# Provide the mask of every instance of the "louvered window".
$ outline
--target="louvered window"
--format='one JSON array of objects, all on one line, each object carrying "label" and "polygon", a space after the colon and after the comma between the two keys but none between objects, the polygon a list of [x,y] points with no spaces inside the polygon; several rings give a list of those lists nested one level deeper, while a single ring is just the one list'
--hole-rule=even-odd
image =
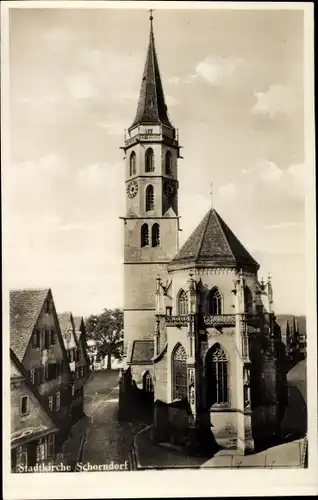
[{"label": "louvered window", "polygon": [[148,172],[153,172],[154,170],[154,154],[152,148],[148,148],[145,154],[145,171]]},{"label": "louvered window", "polygon": [[154,189],[152,185],[148,185],[146,189],[146,211],[149,211],[154,210]]}]

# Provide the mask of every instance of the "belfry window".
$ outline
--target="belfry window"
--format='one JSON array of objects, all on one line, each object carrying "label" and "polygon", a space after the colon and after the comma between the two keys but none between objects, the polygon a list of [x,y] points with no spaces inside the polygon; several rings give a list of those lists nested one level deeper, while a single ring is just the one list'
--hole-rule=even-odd
[{"label": "belfry window", "polygon": [[147,225],[146,223],[141,226],[141,247],[144,247],[149,245],[149,232],[148,223]]},{"label": "belfry window", "polygon": [[182,345],[179,344],[175,347],[172,358],[173,390],[173,399],[182,399],[187,397],[187,363],[186,365],[187,357],[186,352]]},{"label": "belfry window", "polygon": [[209,313],[212,315],[218,315],[222,314],[222,297],[220,292],[217,287],[214,287],[211,291],[209,295]]},{"label": "belfry window", "polygon": [[171,175],[172,167],[172,156],[170,151],[167,151],[165,155],[165,172],[167,175]]},{"label": "belfry window", "polygon": [[134,151],[133,151],[130,156],[130,176],[132,176],[136,174],[136,155]]},{"label": "belfry window", "polygon": [[219,344],[215,344],[207,353],[206,360],[207,392],[207,402],[209,406],[216,404],[228,403],[228,361],[225,352]]},{"label": "belfry window", "polygon": [[247,314],[252,314],[253,312],[253,298],[252,293],[249,287],[245,287],[244,290],[244,294],[245,312]]},{"label": "belfry window", "polygon": [[154,170],[154,155],[153,150],[152,148],[148,148],[145,154],[145,171],[148,172],[153,172]]},{"label": "belfry window", "polygon": [[179,293],[178,304],[178,314],[182,316],[188,314],[188,298],[187,293],[183,290],[182,289]]},{"label": "belfry window", "polygon": [[152,227],[152,247],[154,247],[159,246],[160,242],[160,231],[159,224],[155,223]]},{"label": "belfry window", "polygon": [[154,210],[154,189],[152,185],[149,185],[146,189],[146,211],[149,211]]}]

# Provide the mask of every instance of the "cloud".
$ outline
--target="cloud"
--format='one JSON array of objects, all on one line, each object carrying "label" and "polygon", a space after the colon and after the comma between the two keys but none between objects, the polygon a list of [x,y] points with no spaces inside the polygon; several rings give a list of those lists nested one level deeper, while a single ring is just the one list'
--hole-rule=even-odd
[{"label": "cloud", "polygon": [[171,76],[173,77],[168,78],[168,82],[169,84],[177,86],[181,81],[180,77],[176,76]]},{"label": "cloud", "polygon": [[265,160],[258,162],[255,166],[248,169],[244,169],[240,172],[242,176],[247,176],[253,173],[258,172],[260,178],[266,182],[274,183],[280,180],[283,176],[283,172],[275,163]]},{"label": "cloud", "polygon": [[170,95],[166,95],[166,102],[167,106],[168,106],[172,107],[177,105],[178,103],[178,102],[174,97]]},{"label": "cloud", "polygon": [[223,200],[229,200],[233,201],[233,199],[235,199],[237,195],[237,188],[235,184],[231,182],[225,185],[220,186],[218,193],[219,197]]},{"label": "cloud", "polygon": [[266,116],[273,120],[280,115],[291,115],[295,109],[296,103],[296,95],[292,88],[281,84],[276,84],[269,87],[267,91],[263,92],[256,92],[255,97],[256,101],[252,109],[253,114]]},{"label": "cloud", "polygon": [[112,135],[119,135],[123,136],[125,128],[127,128],[127,121],[123,119],[118,118],[111,116],[113,117],[110,117],[106,120],[102,122],[98,122],[98,124],[101,128],[106,129],[109,134]]},{"label": "cloud", "polygon": [[227,80],[233,77],[235,71],[239,68],[243,61],[243,60],[239,58],[223,57],[211,57],[205,59],[197,64],[196,69],[196,75],[202,78],[203,80],[212,85],[218,85]]},{"label": "cloud", "polygon": [[287,221],[285,222],[275,224],[271,224],[263,227],[265,228],[263,229],[285,229],[297,227],[305,225],[303,221]]}]

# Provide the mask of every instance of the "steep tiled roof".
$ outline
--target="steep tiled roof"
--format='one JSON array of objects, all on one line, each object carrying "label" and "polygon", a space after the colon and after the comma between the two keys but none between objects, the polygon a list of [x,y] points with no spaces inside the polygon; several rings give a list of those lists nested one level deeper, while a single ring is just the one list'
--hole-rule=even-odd
[{"label": "steep tiled roof", "polygon": [[175,256],[169,265],[170,269],[176,265],[185,267],[194,265],[215,266],[228,266],[247,265],[258,269],[259,265],[248,252],[217,212],[213,209],[210,209],[203,219],[182,247],[178,254]]},{"label": "steep tiled roof", "polygon": [[67,330],[68,325],[71,320],[72,316],[70,312],[65,312],[61,313],[58,313],[58,319],[62,335],[64,335]]},{"label": "steep tiled roof", "polygon": [[31,336],[47,295],[48,295],[49,289],[26,289],[22,290],[10,290],[10,346],[18,358],[21,363],[23,358]]},{"label": "steep tiled roof", "polygon": [[157,123],[161,123],[172,127],[167,112],[167,107],[165,101],[163,89],[160,75],[158,62],[155,47],[153,28],[151,23],[150,36],[145,66],[142,80],[139,100],[136,115],[132,125],[130,126],[132,127],[138,124]]},{"label": "steep tiled roof", "polygon": [[135,340],[133,346],[131,358],[131,363],[136,364],[152,364],[152,359],[154,355],[154,344],[153,340]]}]

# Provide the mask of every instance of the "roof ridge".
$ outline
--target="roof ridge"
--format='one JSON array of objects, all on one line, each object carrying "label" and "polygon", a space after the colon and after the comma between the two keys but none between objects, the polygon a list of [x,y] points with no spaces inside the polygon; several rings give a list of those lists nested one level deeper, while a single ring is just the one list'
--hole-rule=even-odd
[{"label": "roof ridge", "polygon": [[233,259],[236,259],[236,256],[235,256],[227,237],[222,226],[221,222],[219,218],[220,216],[216,210],[214,209],[212,209],[214,212],[216,216],[217,223],[220,229],[225,241],[227,245],[231,255],[232,255]]},{"label": "roof ridge", "polygon": [[194,261],[196,261],[199,257],[202,247],[203,243],[206,233],[212,213],[213,208],[212,210],[211,208],[206,216],[206,222],[204,230],[202,232],[201,240],[200,240],[196,254],[194,257]]}]

